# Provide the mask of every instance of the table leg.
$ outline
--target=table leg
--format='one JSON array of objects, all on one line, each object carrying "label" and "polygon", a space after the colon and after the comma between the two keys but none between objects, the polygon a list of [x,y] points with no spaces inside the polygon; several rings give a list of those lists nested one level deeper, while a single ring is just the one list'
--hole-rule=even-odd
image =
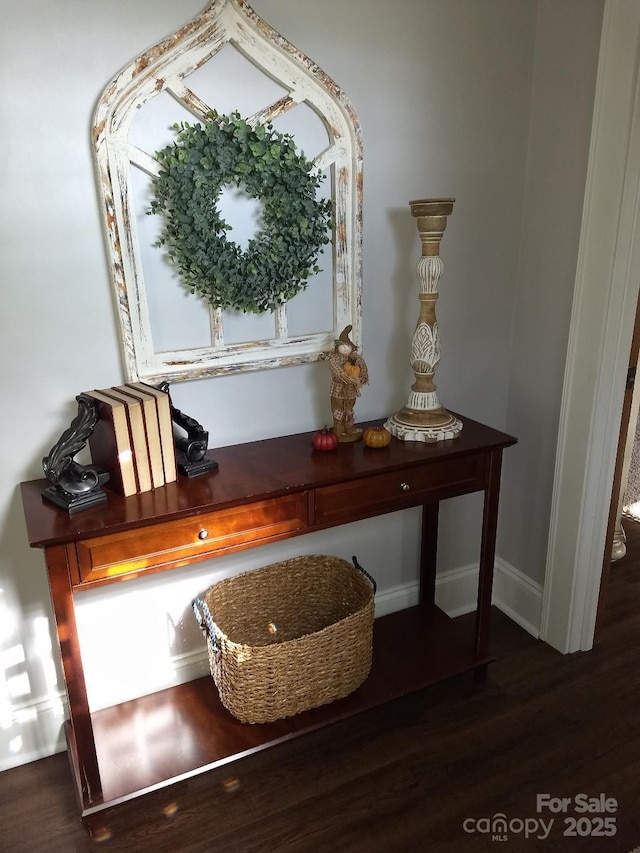
[{"label": "table leg", "polygon": [[[478,594],[475,635],[476,649],[476,658],[481,659],[488,657],[490,617],[497,524],[502,455],[502,449],[491,451],[488,458],[488,475],[484,501]],[[477,675],[480,680],[486,676],[486,665],[477,671]]]},{"label": "table leg", "polygon": [[420,584],[420,604],[434,604],[435,598],[437,558],[439,502],[423,504],[422,513]]},{"label": "table leg", "polygon": [[66,730],[72,767],[76,776],[76,783],[81,809],[102,800],[102,789],[80,650],[67,551],[62,545],[46,548],[46,558],[50,586],[68,698],[70,719],[67,724]]}]

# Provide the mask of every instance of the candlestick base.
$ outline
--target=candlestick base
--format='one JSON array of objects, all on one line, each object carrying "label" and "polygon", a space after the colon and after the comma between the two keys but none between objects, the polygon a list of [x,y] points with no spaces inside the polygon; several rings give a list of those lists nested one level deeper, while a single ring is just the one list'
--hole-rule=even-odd
[{"label": "candlestick base", "polygon": [[433,443],[443,440],[456,438],[462,431],[463,425],[461,421],[446,410],[441,408],[430,412],[413,412],[405,408],[387,420],[384,426],[393,436],[399,439],[409,441],[420,441],[426,443]]}]

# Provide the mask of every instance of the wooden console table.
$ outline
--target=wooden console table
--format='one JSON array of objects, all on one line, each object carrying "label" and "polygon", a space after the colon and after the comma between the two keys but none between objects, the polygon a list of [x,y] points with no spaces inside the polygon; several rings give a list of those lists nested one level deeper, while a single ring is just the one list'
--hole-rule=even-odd
[{"label": "wooden console table", "polygon": [[[41,498],[46,479],[21,483],[30,546],[44,549],[69,703],[69,719],[65,725],[70,757],[82,815],[91,832],[104,820],[104,812],[117,804],[468,670],[484,678],[488,662],[489,622],[502,452],[515,438],[464,418],[464,429],[457,439],[430,444],[393,440],[387,449],[369,449],[361,443],[341,444],[335,452],[312,451],[310,432],[213,450],[219,469],[196,479],[180,481],[127,499],[111,494],[103,505],[70,516]],[[370,676],[360,688],[343,700],[272,724],[250,725],[239,723],[220,704],[212,678],[206,677],[92,713],[89,708],[73,599],[85,589],[116,583],[149,573],[173,570],[200,560],[418,505],[422,505],[421,588],[420,605],[375,620],[374,657]],[[483,490],[484,496],[477,614],[474,631],[464,631],[434,605],[439,500]]]}]

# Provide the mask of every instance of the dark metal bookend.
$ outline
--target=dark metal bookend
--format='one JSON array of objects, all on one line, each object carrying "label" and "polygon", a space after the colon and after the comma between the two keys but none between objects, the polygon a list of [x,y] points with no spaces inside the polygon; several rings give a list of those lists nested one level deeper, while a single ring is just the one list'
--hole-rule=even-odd
[{"label": "dark metal bookend", "polygon": [[[176,456],[176,462],[179,473],[189,478],[195,477],[218,468],[218,463],[207,456],[209,433],[193,418],[174,407],[169,394],[169,384],[165,382],[158,387],[169,396],[172,420],[174,425],[174,440]],[[177,426],[181,432],[176,430]]]},{"label": "dark metal bookend", "polygon": [[66,510],[69,514],[101,504],[107,500],[107,495],[101,487],[109,478],[109,474],[101,471],[90,465],[83,465],[75,462],[73,457],[84,448],[96,424],[98,415],[93,400],[83,395],[78,395],[76,399],[78,404],[78,413],[42,462],[45,475],[52,485],[42,491],[43,498]]}]

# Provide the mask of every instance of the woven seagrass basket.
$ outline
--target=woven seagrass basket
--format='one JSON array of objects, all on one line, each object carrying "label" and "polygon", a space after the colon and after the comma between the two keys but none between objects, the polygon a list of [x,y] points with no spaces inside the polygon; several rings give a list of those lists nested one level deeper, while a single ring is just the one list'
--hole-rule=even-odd
[{"label": "woven seagrass basket", "polygon": [[287,717],[347,696],[367,678],[371,667],[375,582],[353,558],[353,564],[337,557],[316,555],[294,558],[226,579],[212,586],[203,596],[192,602],[194,613],[206,637],[211,671],[223,705],[238,719],[247,723],[264,723]]}]

